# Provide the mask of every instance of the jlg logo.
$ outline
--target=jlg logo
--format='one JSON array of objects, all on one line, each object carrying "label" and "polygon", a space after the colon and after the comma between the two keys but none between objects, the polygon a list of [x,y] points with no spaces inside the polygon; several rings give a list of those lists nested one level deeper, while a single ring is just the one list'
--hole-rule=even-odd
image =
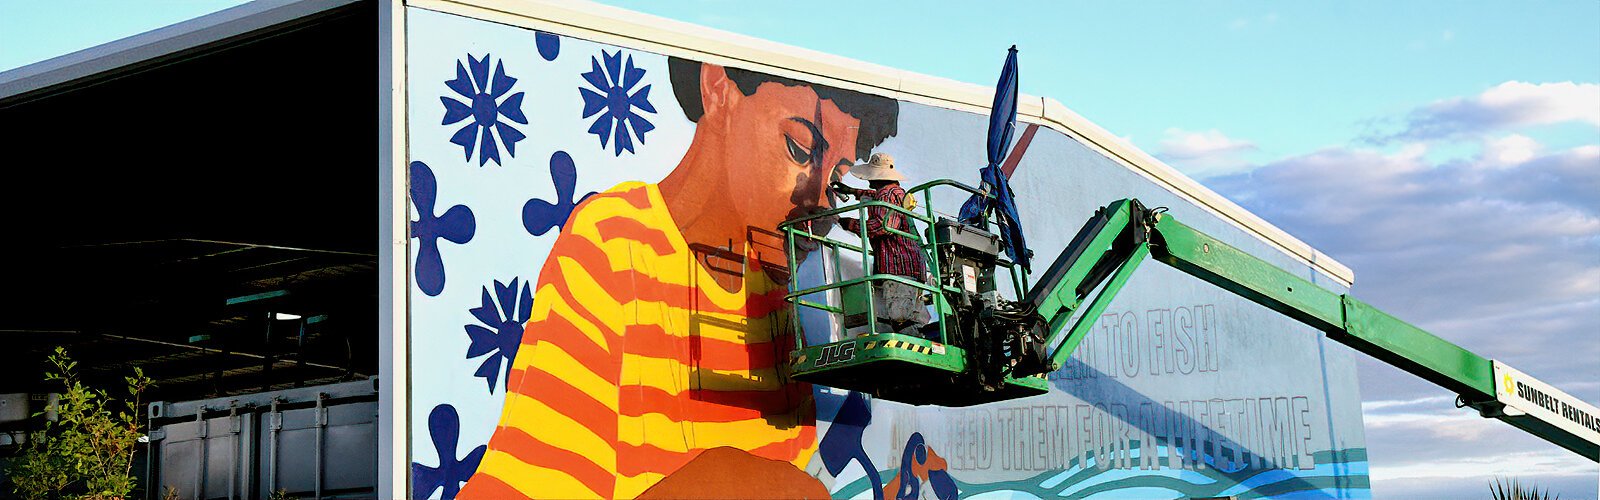
[{"label": "jlg logo", "polygon": [[855,348],[854,341],[840,344],[823,346],[815,366],[819,368],[832,364],[849,361],[853,359],[855,352]]}]

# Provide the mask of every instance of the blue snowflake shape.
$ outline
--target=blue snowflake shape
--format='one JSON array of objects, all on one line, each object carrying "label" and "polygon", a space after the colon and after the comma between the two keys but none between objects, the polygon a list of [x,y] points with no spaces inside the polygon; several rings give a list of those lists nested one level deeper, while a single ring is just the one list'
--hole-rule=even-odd
[{"label": "blue snowflake shape", "polygon": [[[629,92],[643,80],[646,70],[634,66],[633,57],[629,55],[624,66],[621,51],[609,53],[602,50],[604,69],[599,59],[591,57],[592,71],[581,74],[594,90],[579,87],[584,102],[583,117],[587,118],[606,111],[598,116],[588,130],[599,138],[602,148],[606,147],[609,137],[614,146],[615,156],[620,156],[623,150],[635,153],[632,136],[637,136],[638,142],[643,145],[645,133],[654,129],[654,125],[633,111],[637,109],[654,114],[656,110],[647,98],[651,85],[645,85],[636,92]],[[628,130],[631,126],[632,135]]]},{"label": "blue snowflake shape", "polygon": [[447,125],[473,118],[450,138],[450,142],[463,146],[466,160],[471,161],[475,142],[479,144],[479,165],[484,166],[489,160],[501,164],[494,133],[498,134],[508,154],[513,157],[515,144],[527,136],[499,118],[503,117],[518,124],[529,124],[521,109],[524,92],[518,92],[500,100],[516,83],[516,79],[506,75],[502,61],[495,63],[493,80],[489,79],[489,54],[480,60],[468,55],[469,70],[458,60],[456,78],[444,83],[468,102],[458,101],[448,95],[439,97],[446,110],[441,125]]},{"label": "blue snowflake shape", "polygon": [[438,467],[429,467],[417,462],[412,462],[413,490],[414,499],[428,499],[434,490],[443,488],[442,499],[454,499],[458,493],[461,485],[475,473],[487,449],[487,445],[480,445],[461,458],[456,457],[460,425],[458,412],[452,405],[442,404],[435,407],[430,413],[428,420],[430,435],[439,459]]},{"label": "blue snowflake shape", "polygon": [[475,232],[475,219],[470,209],[462,204],[453,206],[440,215],[435,217],[434,212],[437,190],[437,181],[430,168],[424,162],[414,161],[410,163],[410,195],[414,206],[419,214],[419,218],[410,221],[411,237],[419,239],[419,249],[414,268],[415,280],[418,286],[426,295],[435,296],[442,292],[445,281],[445,269],[437,242],[441,238],[454,243],[463,244],[471,240]]},{"label": "blue snowflake shape", "polygon": [[467,324],[464,328],[471,341],[466,357],[469,359],[488,355],[474,375],[485,379],[490,393],[494,393],[496,381],[500,378],[500,368],[502,360],[507,364],[506,379],[508,384],[510,363],[515,357],[522,340],[524,324],[529,320],[533,303],[533,296],[528,283],[523,282],[519,292],[519,279],[513,278],[509,285],[494,280],[494,293],[492,296],[488,287],[483,287],[480,306],[469,311],[481,324]]},{"label": "blue snowflake shape", "polygon": [[537,236],[542,235],[554,228],[563,227],[578,203],[595,193],[591,192],[576,200],[573,199],[577,174],[573,160],[569,154],[564,151],[557,151],[552,156],[549,163],[552,182],[557,193],[555,203],[541,199],[535,198],[525,203],[522,214],[524,227],[531,234]]}]

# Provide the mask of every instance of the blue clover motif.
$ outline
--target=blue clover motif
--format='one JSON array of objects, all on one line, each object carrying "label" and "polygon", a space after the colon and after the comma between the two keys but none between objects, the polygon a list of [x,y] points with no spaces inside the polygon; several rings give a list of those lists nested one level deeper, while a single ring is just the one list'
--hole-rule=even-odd
[{"label": "blue clover motif", "polygon": [[435,490],[443,488],[441,499],[454,499],[459,492],[460,485],[465,482],[475,473],[487,449],[487,445],[480,445],[458,460],[456,453],[458,445],[460,424],[458,412],[452,405],[442,404],[435,407],[430,413],[428,420],[430,435],[439,459],[438,467],[430,467],[417,462],[412,462],[413,490],[414,499],[427,499]]},{"label": "blue clover motif", "polygon": [[557,151],[552,155],[549,163],[552,182],[557,193],[555,202],[534,198],[525,203],[522,214],[524,227],[529,233],[538,236],[544,234],[553,228],[563,227],[578,203],[595,194],[591,192],[576,200],[573,199],[577,174],[573,159],[566,151]]},{"label": "blue clover motif", "polygon": [[557,35],[540,31],[535,31],[535,42],[537,50],[541,57],[547,61],[554,61],[559,54],[560,48],[560,37]]},{"label": "blue clover motif", "polygon": [[435,216],[434,212],[437,190],[437,181],[430,168],[424,162],[414,161],[410,163],[410,196],[420,218],[410,221],[411,237],[419,239],[419,248],[414,270],[416,284],[426,295],[435,296],[442,292],[445,281],[445,270],[437,240],[442,239],[458,244],[463,244],[471,240],[475,232],[475,219],[470,209],[463,205],[452,206],[441,215]]},{"label": "blue clover motif", "polygon": [[498,134],[509,156],[514,157],[515,144],[527,136],[499,118],[503,117],[518,124],[529,124],[521,109],[524,92],[518,92],[500,100],[518,80],[506,75],[502,61],[495,63],[493,80],[489,79],[489,54],[480,60],[468,54],[467,68],[458,60],[456,78],[444,83],[468,102],[461,102],[449,96],[440,97],[446,111],[441,125],[447,125],[473,118],[450,138],[450,142],[463,146],[466,160],[471,161],[475,143],[479,144],[479,165],[484,166],[489,160],[501,164],[494,134]]},{"label": "blue clover motif", "polygon": [[[497,280],[493,282],[494,292],[492,297],[488,287],[483,287],[480,306],[469,311],[482,325],[470,324],[463,326],[471,341],[466,355],[468,359],[488,355],[474,375],[485,379],[490,393],[493,394],[497,380],[501,379],[500,365],[503,359],[508,367],[517,353],[522,340],[524,324],[530,319],[533,302],[533,296],[529,284],[524,282],[518,290],[519,279],[513,278],[508,286]],[[504,377],[508,384],[509,368]]]},{"label": "blue clover motif", "polygon": [[609,137],[613,145],[615,156],[620,156],[623,150],[635,153],[632,136],[637,136],[638,143],[643,144],[645,133],[654,129],[654,125],[632,110],[636,109],[655,114],[656,110],[647,98],[651,85],[645,85],[636,92],[629,92],[643,80],[646,70],[635,67],[631,54],[623,64],[622,52],[610,53],[603,50],[604,69],[599,58],[591,57],[592,70],[581,75],[594,89],[579,88],[584,103],[583,118],[599,114],[587,131],[599,137],[602,148],[606,147]]},{"label": "blue clover motif", "polygon": [[871,459],[864,446],[864,432],[866,427],[870,425],[872,419],[871,406],[862,393],[850,391],[838,410],[827,432],[819,442],[817,452],[829,474],[838,477],[851,462],[857,462],[869,479],[875,500],[883,500],[883,484]]}]

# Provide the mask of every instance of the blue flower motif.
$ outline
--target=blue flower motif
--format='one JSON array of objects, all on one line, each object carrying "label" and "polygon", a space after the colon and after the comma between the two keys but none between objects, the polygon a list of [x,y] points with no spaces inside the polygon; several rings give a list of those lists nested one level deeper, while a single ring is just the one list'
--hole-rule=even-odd
[{"label": "blue flower motif", "polygon": [[595,193],[591,192],[576,200],[573,199],[577,174],[573,160],[569,154],[564,151],[557,151],[552,156],[549,163],[552,182],[557,193],[557,200],[553,203],[542,199],[534,198],[525,203],[522,214],[524,227],[529,233],[536,236],[546,234],[551,228],[563,227],[578,203]]},{"label": "blue flower motif", "polygon": [[470,209],[462,204],[453,206],[440,215],[434,216],[434,207],[436,199],[437,181],[430,168],[424,162],[414,161],[410,163],[410,195],[413,204],[419,214],[419,218],[410,221],[411,237],[419,239],[419,249],[415,264],[415,282],[426,295],[435,296],[442,292],[445,281],[445,270],[437,241],[441,238],[454,243],[463,244],[471,240],[475,232],[475,219]]},{"label": "blue flower motif", "polygon": [[560,46],[560,37],[557,35],[540,31],[535,31],[535,42],[537,50],[541,57],[547,61],[554,61],[559,54]]},{"label": "blue flower motif", "polygon": [[454,499],[458,493],[461,485],[475,473],[487,449],[487,445],[480,445],[461,458],[456,458],[459,436],[459,416],[457,410],[450,404],[442,404],[435,407],[430,413],[428,420],[430,435],[439,459],[438,467],[429,467],[417,462],[412,462],[413,498],[426,499],[437,489],[443,488],[441,499]]},{"label": "blue flower motif", "polygon": [[[469,311],[483,325],[471,324],[463,326],[471,341],[466,355],[468,359],[489,355],[474,375],[485,379],[490,393],[494,392],[496,382],[500,377],[500,368],[502,359],[509,366],[516,355],[523,336],[523,325],[529,320],[533,303],[533,296],[528,283],[523,283],[518,291],[519,279],[513,278],[508,286],[496,280],[493,284],[495,290],[492,297],[488,287],[483,287],[480,306]],[[508,382],[509,368],[505,373]]]},{"label": "blue flower motif", "polygon": [[[583,117],[587,118],[603,111],[607,112],[597,117],[587,131],[598,136],[603,149],[607,144],[609,136],[612,140],[616,157],[624,151],[634,152],[632,136],[637,136],[639,143],[644,144],[644,134],[656,127],[632,110],[637,109],[654,114],[656,110],[647,98],[651,85],[645,85],[636,92],[629,92],[643,80],[646,70],[634,66],[633,57],[629,55],[624,66],[621,51],[609,54],[603,50],[604,68],[598,58],[591,57],[592,71],[581,74],[594,90],[579,87],[584,102]],[[627,130],[632,127],[632,134]]]},{"label": "blue flower motif", "polygon": [[468,55],[469,72],[458,59],[456,79],[444,82],[450,89],[465,98],[467,102],[458,101],[448,95],[439,97],[446,110],[441,125],[449,125],[471,117],[472,121],[466,124],[451,137],[450,142],[462,146],[467,160],[471,160],[475,142],[479,144],[479,165],[483,167],[489,160],[501,164],[493,132],[497,133],[508,154],[514,157],[514,144],[525,138],[524,134],[499,118],[503,117],[518,124],[529,124],[521,109],[524,92],[518,92],[500,100],[516,83],[516,79],[506,75],[502,61],[495,64],[493,80],[489,79],[489,54],[480,60]]}]

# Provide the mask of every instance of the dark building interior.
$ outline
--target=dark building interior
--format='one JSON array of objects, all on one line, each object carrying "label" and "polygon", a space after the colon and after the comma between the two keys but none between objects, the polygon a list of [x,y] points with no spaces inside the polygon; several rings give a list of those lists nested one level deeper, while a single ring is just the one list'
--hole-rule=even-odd
[{"label": "dark building interior", "polygon": [[[0,99],[0,125],[5,131],[8,177],[0,186],[6,212],[0,227],[4,279],[0,283],[0,395],[25,395],[36,412],[44,395],[61,389],[41,378],[47,354],[64,346],[88,384],[115,389],[138,366],[156,382],[144,401],[182,401],[363,379],[377,374],[378,262],[381,190],[378,166],[378,42],[375,2],[349,5],[107,73]],[[0,434],[21,433],[38,425],[32,420],[0,423]],[[0,458],[12,452],[0,445]]]}]

